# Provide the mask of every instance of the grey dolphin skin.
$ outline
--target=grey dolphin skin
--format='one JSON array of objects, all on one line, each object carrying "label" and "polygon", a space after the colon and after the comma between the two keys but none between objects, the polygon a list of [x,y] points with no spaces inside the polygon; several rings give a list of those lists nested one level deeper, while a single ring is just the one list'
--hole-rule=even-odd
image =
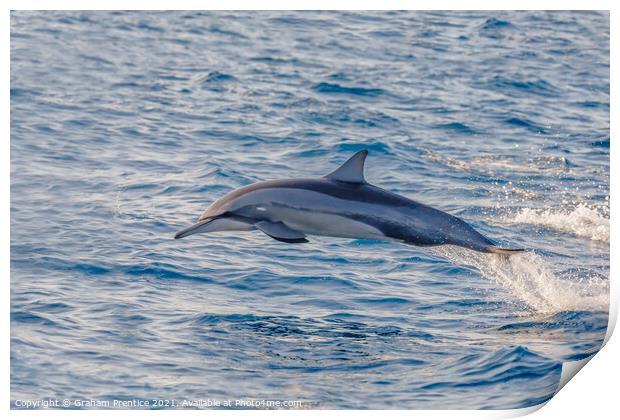
[{"label": "grey dolphin skin", "polygon": [[364,239],[390,240],[418,246],[455,245],[486,253],[511,254],[523,249],[501,249],[462,220],[439,210],[369,184],[364,179],[364,163],[369,151],[360,150],[335,171],[324,177],[311,179],[289,179],[258,182],[235,190],[216,201],[203,212],[197,223],[176,233],[175,240],[195,234],[222,231],[243,231],[258,230],[279,241],[290,243],[308,242],[306,235],[312,235]]}]

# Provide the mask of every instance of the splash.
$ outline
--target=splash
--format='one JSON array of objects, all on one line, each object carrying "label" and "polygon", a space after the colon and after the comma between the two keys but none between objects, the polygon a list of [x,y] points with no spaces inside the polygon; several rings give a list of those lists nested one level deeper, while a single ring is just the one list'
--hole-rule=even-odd
[{"label": "splash", "polygon": [[540,209],[522,208],[514,217],[506,218],[507,222],[529,224],[547,227],[559,231],[570,233],[596,241],[609,243],[610,239],[610,228],[609,219],[595,209],[581,203],[571,210],[549,209]]},{"label": "splash", "polygon": [[455,264],[471,266],[475,268],[486,278],[504,287],[510,294],[533,310],[540,313],[555,313],[565,311],[607,311],[609,306],[609,283],[607,278],[598,274],[586,274],[575,271],[568,274],[554,272],[550,264],[541,256],[533,252],[525,252],[512,255],[509,259],[502,256],[479,253],[461,248],[448,246],[439,248],[435,251]]}]

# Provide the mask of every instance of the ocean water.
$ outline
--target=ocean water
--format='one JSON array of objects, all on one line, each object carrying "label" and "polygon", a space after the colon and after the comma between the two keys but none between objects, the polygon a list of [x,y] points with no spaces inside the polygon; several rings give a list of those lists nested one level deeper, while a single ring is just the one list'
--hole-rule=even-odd
[{"label": "ocean water", "polygon": [[[267,400],[299,401],[303,408],[523,408],[548,400],[557,389],[562,363],[595,354],[606,333],[609,298],[609,14],[601,12],[535,12],[12,12],[11,18],[11,405],[17,409],[24,400],[168,400],[177,408],[185,401]],[[323,176],[361,148],[369,149],[365,178],[376,185],[457,215],[503,246],[522,246],[529,250],[507,260],[456,248],[420,248],[385,242],[317,237],[302,245],[280,243],[256,232],[227,232],[172,240],[175,231],[192,223],[211,202],[235,188],[264,179]]]}]

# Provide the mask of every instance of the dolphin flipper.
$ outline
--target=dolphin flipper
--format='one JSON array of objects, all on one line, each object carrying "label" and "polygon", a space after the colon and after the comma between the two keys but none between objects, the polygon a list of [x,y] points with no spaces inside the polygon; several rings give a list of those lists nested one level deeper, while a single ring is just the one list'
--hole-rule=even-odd
[{"label": "dolphin flipper", "polygon": [[254,224],[255,227],[274,239],[288,243],[304,243],[308,242],[303,233],[290,228],[281,222],[270,222],[265,220]]}]

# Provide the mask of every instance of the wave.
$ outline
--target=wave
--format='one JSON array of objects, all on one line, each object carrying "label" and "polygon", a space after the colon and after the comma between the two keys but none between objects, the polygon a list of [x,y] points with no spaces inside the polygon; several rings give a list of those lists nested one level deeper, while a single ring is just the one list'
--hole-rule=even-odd
[{"label": "wave", "polygon": [[508,257],[479,253],[461,248],[446,246],[435,249],[435,251],[452,262],[461,265],[473,266],[486,278],[502,286],[520,301],[526,304],[528,308],[541,313],[555,313],[565,311],[607,311],[609,306],[609,280],[601,275],[593,273],[584,274],[575,270],[570,272],[556,273],[543,257],[533,252],[525,252]]},{"label": "wave", "polygon": [[592,208],[585,204],[581,203],[571,210],[553,209],[542,209],[522,208],[516,215],[505,218],[508,222],[534,225],[547,227],[558,231],[571,233],[578,236],[588,238],[592,240],[608,243],[610,242],[610,224],[608,219],[596,209]]}]

